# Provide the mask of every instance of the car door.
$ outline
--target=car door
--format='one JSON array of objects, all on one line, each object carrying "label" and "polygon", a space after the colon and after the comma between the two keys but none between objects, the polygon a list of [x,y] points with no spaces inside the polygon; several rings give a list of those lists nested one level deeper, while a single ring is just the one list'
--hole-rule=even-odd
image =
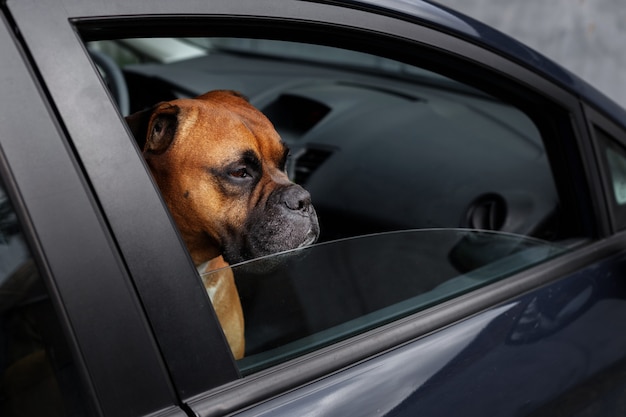
[{"label": "car door", "polygon": [[[105,415],[134,415],[178,405],[203,416],[240,412],[244,414],[304,415],[312,409],[325,415],[368,414],[411,415],[420,410],[427,414],[465,412],[472,414],[548,413],[589,387],[600,387],[599,396],[586,398],[581,406],[614,406],[615,389],[623,384],[620,373],[625,342],[617,327],[604,319],[624,315],[624,287],[618,275],[623,267],[623,238],[609,220],[598,165],[578,97],[570,90],[532,70],[532,58],[513,60],[480,45],[479,27],[425,3],[386,10],[360,3],[332,4],[309,2],[111,2],[106,4],[67,0],[44,10],[31,1],[8,2],[8,11],[45,92],[87,183],[109,243],[130,297],[137,296],[142,310],[127,315],[141,321],[145,312],[153,342],[148,349],[138,344],[128,351],[138,356],[157,347],[163,365],[145,364],[152,384],[164,385],[176,394],[174,401],[155,388],[141,390],[146,406],[137,411],[131,393],[118,403],[116,386],[123,372],[100,374],[115,358],[82,369],[99,388],[96,401]],[[558,202],[558,222],[549,216],[541,220],[558,227],[558,251],[512,268],[476,286],[466,286],[467,276],[459,277],[460,291],[446,292],[415,307],[423,299],[410,298],[407,309],[393,297],[385,304],[332,323],[338,307],[325,317],[315,301],[329,287],[276,278],[279,285],[257,288],[268,304],[252,316],[271,320],[283,319],[285,309],[272,314],[272,300],[295,300],[294,294],[305,294],[299,314],[317,329],[301,338],[300,345],[281,345],[265,359],[234,362],[196,271],[116,105],[87,52],[89,42],[142,37],[288,41],[300,46],[332,47],[386,59],[382,65],[427,69],[471,97],[496,97],[488,106],[494,112],[499,101],[511,106],[496,113],[522,115],[501,131],[534,127],[519,149],[530,154],[540,142],[542,168],[554,186],[538,181]],[[528,200],[482,192],[466,200],[469,216],[450,211],[457,224],[439,218],[445,203],[431,204],[427,215],[436,226],[502,229],[519,234],[522,216],[498,221],[501,197],[511,209],[540,206],[544,199]],[[364,77],[330,86],[331,93],[362,94],[372,106],[403,101],[429,103],[432,117],[445,117],[471,107],[468,97],[454,106],[434,106],[443,95],[455,92],[439,90],[428,100],[412,99],[409,91],[388,83],[383,90]],[[369,210],[352,211],[344,218],[333,195],[347,195],[354,187],[336,190],[324,203],[338,238],[354,233],[338,226],[355,226],[364,234],[387,200],[376,180],[388,186],[399,184],[391,165],[372,174],[376,199],[356,205]],[[304,88],[274,101],[266,89],[250,99],[278,117],[277,128],[290,123],[279,112],[293,105],[293,97],[320,97],[329,90]],[[408,122],[401,113],[376,119],[385,106],[370,110],[352,126],[337,118],[335,129],[349,138],[362,125],[364,132]],[[70,327],[80,317],[85,334],[76,334],[78,353],[94,358],[92,323],[79,309],[67,311]],[[358,304],[352,281],[346,281],[332,306]],[[376,261],[380,243],[362,248],[347,242],[343,253],[364,253]],[[244,78],[213,78],[216,88],[247,87]],[[347,181],[327,170],[332,182],[318,183],[318,195]],[[364,167],[350,160],[358,178],[368,178],[373,163]],[[415,211],[393,208],[383,219],[409,217]],[[471,261],[486,251],[467,245],[460,247]],[[459,153],[451,144],[449,154],[470,163],[476,155]],[[121,353],[119,334],[102,335]],[[477,119],[469,118],[467,124],[447,126],[471,132]],[[335,152],[334,145],[317,141],[316,151]],[[379,152],[361,153],[362,161],[378,161]],[[316,276],[335,278],[337,269],[321,269]],[[412,156],[399,145],[388,156]],[[381,293],[375,291],[358,301],[375,302]],[[307,180],[314,189],[322,171]],[[444,177],[447,171],[433,169],[428,175]],[[69,282],[59,293],[77,292]],[[146,68],[134,69],[133,76],[146,76]],[[450,134],[441,123],[430,130]],[[480,120],[492,120],[484,107]],[[554,228],[545,228],[541,238],[550,236]],[[120,318],[102,317],[111,326]],[[111,298],[92,295],[105,305]],[[475,244],[473,233],[461,240]],[[413,208],[416,200],[399,200]],[[299,326],[282,320],[282,328]],[[256,77],[249,88],[261,88]],[[419,120],[428,125],[428,112]],[[136,360],[119,353],[129,364]],[[403,280],[393,294],[402,293]],[[470,164],[469,175],[480,166]]]},{"label": "car door", "polygon": [[88,183],[71,151],[67,138],[24,50],[4,15],[0,27],[0,49],[3,55],[0,88],[3,97],[1,130],[2,222],[2,267],[0,311],[2,325],[0,354],[2,371],[1,408],[3,415],[121,415],[125,413],[142,414],[165,408],[175,413],[175,394],[168,381],[157,346],[136,294],[128,285],[128,274]]}]

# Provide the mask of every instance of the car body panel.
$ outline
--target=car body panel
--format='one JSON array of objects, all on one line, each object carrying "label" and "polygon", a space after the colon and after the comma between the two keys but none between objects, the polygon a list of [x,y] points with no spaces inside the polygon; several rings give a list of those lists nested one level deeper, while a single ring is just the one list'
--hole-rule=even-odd
[{"label": "car body panel", "polygon": [[[20,213],[29,241],[48,286],[59,315],[63,318],[70,344],[81,353],[76,356],[85,386],[85,392],[100,400],[91,404],[99,412],[111,415],[129,415],[130,409],[142,414],[174,406],[174,392],[167,378],[158,350],[135,293],[128,285],[128,276],[91,193],[68,147],[60,127],[53,118],[54,113],[35,81],[32,70],[23,61],[24,55],[2,21],[0,25],[0,50],[2,54],[0,89],[5,104],[0,119],[0,141],[3,159],[2,170],[10,180],[8,185]],[[104,339],[118,343],[102,343]]]},{"label": "car body panel", "polygon": [[[146,168],[136,144],[129,139],[129,132],[122,123],[88,57],[82,44],[68,21],[67,10],[55,7],[53,11],[42,10],[40,15],[26,13],[27,18],[20,20],[20,12],[28,12],[28,8],[16,8],[15,18],[21,23],[23,33],[38,66],[79,157],[115,237],[134,282],[143,293],[142,302],[156,328],[161,328],[159,344],[165,355],[170,357],[168,364],[172,375],[186,375],[178,384],[184,395],[192,395],[198,391],[199,378],[188,378],[194,375],[211,375],[218,385],[238,376],[230,352],[223,349],[223,335],[216,320],[203,320],[189,321],[179,316],[210,317],[214,314],[192,262],[173,226],[170,216]],[[196,340],[202,347],[192,354],[176,353],[181,340]],[[178,317],[180,323],[173,332],[170,323]],[[172,303],[172,308],[165,310],[160,306],[164,303]],[[53,39],[45,33],[54,32],[57,36]],[[17,6],[27,6],[25,2],[18,2]],[[59,63],[58,54],[66,58]],[[205,376],[200,380],[204,387]]]},{"label": "car body panel", "polygon": [[[598,415],[616,415],[622,413],[621,394],[626,387],[625,368],[626,338],[619,336],[622,320],[626,318],[626,281],[613,279],[616,271],[625,271],[626,258],[623,253],[577,272],[562,280],[493,307],[456,324],[357,365],[348,371],[329,376],[237,415],[246,416],[265,416],[322,415],[326,416],[365,415],[403,416],[418,415],[455,415],[461,410],[468,416],[546,415],[554,415],[566,411],[567,415],[590,410],[603,410]],[[611,385],[604,388],[585,385],[603,373],[615,375]],[[594,394],[585,395],[585,389],[594,389]],[[615,318],[609,322],[600,318],[607,316]]]},{"label": "car body panel", "polygon": [[[393,362],[393,356],[405,351],[420,352],[406,367],[411,367],[417,375],[431,369],[428,361],[421,361],[422,355],[432,354],[435,358],[451,341],[444,335],[465,333],[468,318],[478,317],[478,322],[485,323],[495,320],[506,323],[501,331],[489,328],[484,337],[471,342],[485,349],[451,351],[450,355],[439,357],[443,371],[438,377],[438,385],[456,384],[454,377],[446,383],[448,363],[461,363],[460,372],[481,356],[495,361],[501,348],[508,352],[508,345],[514,346],[516,354],[533,356],[537,351],[537,346],[568,326],[595,326],[607,339],[604,344],[611,353],[615,366],[619,366],[624,358],[622,333],[614,334],[603,324],[586,322],[590,314],[579,324],[574,324],[592,304],[616,297],[617,303],[611,302],[611,307],[623,312],[621,272],[625,234],[589,245],[501,281],[446,302],[429,311],[424,311],[273,368],[253,374],[250,378],[219,392],[209,392],[192,400],[189,405],[199,416],[208,417],[236,411],[244,406],[250,409],[244,415],[266,412],[278,415],[294,415],[296,407],[304,416],[331,401],[343,410],[356,402],[363,406],[354,406],[355,415],[373,415],[377,413],[367,400],[377,396],[376,392],[360,395],[364,385],[377,391],[380,377],[377,373],[383,362]],[[335,372],[327,371],[326,357],[343,364],[344,356],[354,356],[354,351],[367,351],[369,359]],[[517,365],[502,360],[498,365],[502,373],[497,373],[503,395],[518,395],[517,389],[508,390],[509,368]],[[602,379],[605,370],[598,367],[593,372],[571,375],[571,388],[576,385],[593,384],[595,378]],[[351,381],[356,395],[347,398],[334,398],[332,385],[344,386]],[[414,401],[429,404],[429,391],[413,396],[407,390],[405,407],[410,410]],[[488,408],[491,392],[484,391],[483,406],[475,415],[491,412],[497,415],[497,409]],[[553,325],[558,311],[567,312],[571,310],[578,314],[564,315],[572,324]],[[577,338],[570,343],[586,344],[587,332],[583,329],[567,337]],[[530,313],[511,315],[501,306],[521,306]],[[587,287],[580,283],[596,282],[602,290],[588,295]],[[607,385],[606,397],[590,398],[589,402],[610,400],[610,388],[614,387],[612,379]],[[565,388],[549,399],[557,402],[562,394],[565,406],[569,400]],[[523,324],[535,306],[539,311],[527,327]],[[463,399],[462,389],[457,389],[447,396]],[[531,376],[519,374],[519,383],[530,383]],[[535,400],[531,408],[547,405]],[[273,381],[271,385],[258,384],[265,379]],[[287,387],[301,384],[301,388],[292,390]],[[483,368],[471,369],[479,375]],[[415,410],[399,415],[415,415]],[[380,398],[381,406],[389,400]],[[440,415],[435,411],[424,415]],[[531,411],[520,409],[522,415]],[[551,281],[546,281],[546,276],[553,276]],[[406,339],[411,334],[421,335]],[[392,380],[396,373],[387,376]],[[574,370],[578,365],[569,364]]]}]

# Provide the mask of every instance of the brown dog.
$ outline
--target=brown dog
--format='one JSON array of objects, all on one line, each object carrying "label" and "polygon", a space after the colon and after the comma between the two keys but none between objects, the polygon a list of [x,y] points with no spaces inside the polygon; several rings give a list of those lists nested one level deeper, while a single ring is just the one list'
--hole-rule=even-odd
[{"label": "brown dog", "polygon": [[[193,261],[202,273],[245,260],[307,245],[315,241],[319,233],[318,221],[308,193],[301,187],[290,182],[285,172],[287,149],[268,119],[239,94],[229,91],[213,91],[193,99],[182,99],[158,104],[153,108],[127,117],[127,122],[143,151],[144,157],[186,244]],[[225,268],[205,277],[205,285],[235,357],[240,358],[244,353],[243,316],[231,269]]]}]

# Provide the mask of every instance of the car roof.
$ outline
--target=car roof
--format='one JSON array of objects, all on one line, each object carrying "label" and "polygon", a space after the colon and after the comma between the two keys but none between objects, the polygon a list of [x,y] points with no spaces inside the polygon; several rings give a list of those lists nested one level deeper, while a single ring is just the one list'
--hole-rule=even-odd
[{"label": "car roof", "polygon": [[339,0],[343,4],[370,9],[383,14],[393,13],[407,19],[416,21],[482,46],[510,59],[551,80],[587,102],[622,126],[626,128],[626,110],[585,81],[565,68],[526,45],[497,30],[461,13],[442,5],[422,0]]}]

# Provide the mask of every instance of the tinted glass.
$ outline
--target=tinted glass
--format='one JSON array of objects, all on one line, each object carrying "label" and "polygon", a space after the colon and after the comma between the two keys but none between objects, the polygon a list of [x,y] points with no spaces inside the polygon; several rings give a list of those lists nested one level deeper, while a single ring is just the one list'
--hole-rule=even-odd
[{"label": "tinted glass", "polygon": [[[251,372],[390,322],[501,279],[565,251],[562,247],[543,241],[513,235],[479,231],[431,229],[390,232],[324,243],[237,265],[232,268],[241,297],[246,319],[246,357],[239,362],[244,372]],[[212,274],[205,274],[205,280],[210,280]]]},{"label": "tinted glass", "polygon": [[620,230],[626,228],[626,151],[621,144],[600,128],[595,128],[595,134],[597,135],[602,151],[602,156],[604,164],[604,178],[613,219],[616,227]]},{"label": "tinted glass", "polygon": [[72,416],[85,415],[80,397],[80,390],[68,348],[57,316],[22,233],[20,224],[0,183],[0,416]]}]

